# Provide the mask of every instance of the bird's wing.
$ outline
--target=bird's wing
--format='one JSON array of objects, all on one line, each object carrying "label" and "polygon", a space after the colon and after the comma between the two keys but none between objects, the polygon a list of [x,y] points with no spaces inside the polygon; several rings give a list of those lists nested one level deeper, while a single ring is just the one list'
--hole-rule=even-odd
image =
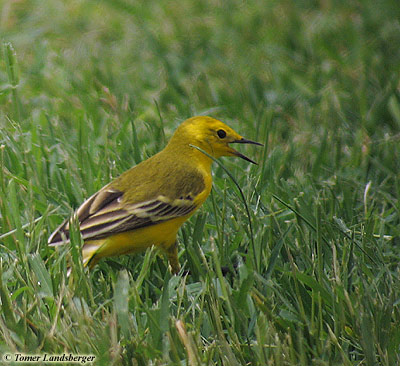
[{"label": "bird's wing", "polygon": [[[104,238],[110,235],[124,232],[156,224],[160,222],[187,215],[197,208],[191,195],[174,199],[161,195],[153,199],[138,203],[132,204],[122,204],[123,200],[123,192],[109,188],[101,190],[92,196],[82,204],[76,212],[75,217],[79,222],[81,235],[84,240],[95,240]],[[70,220],[67,220],[51,235],[48,242],[50,246],[55,246],[69,242],[69,236]]]}]

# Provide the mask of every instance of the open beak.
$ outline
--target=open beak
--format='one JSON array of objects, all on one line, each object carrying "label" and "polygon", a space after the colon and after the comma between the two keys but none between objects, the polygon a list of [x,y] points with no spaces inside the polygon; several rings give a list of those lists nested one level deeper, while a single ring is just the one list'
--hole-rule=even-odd
[{"label": "open beak", "polygon": [[[242,139],[232,141],[231,143],[237,143],[248,144],[252,144],[260,146],[264,146],[263,144],[250,140],[244,138],[240,138]],[[235,150],[234,149],[234,154],[239,157],[249,162],[257,165],[257,163],[252,160],[239,152]]]}]

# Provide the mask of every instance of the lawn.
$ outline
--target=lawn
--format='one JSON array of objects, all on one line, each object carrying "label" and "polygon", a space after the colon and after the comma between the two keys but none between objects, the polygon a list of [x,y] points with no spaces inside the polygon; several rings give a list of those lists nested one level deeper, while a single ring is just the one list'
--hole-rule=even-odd
[{"label": "lawn", "polygon": [[[324,0],[174,1],[86,0],[3,0],[0,15],[0,357],[8,365],[24,365],[25,357],[38,355],[43,364],[54,355],[95,356],[94,365],[261,365],[280,366],[377,365],[392,366],[400,363],[400,8],[397,0],[365,1]],[[79,233],[73,232],[71,245],[55,249],[47,246],[48,235],[88,197],[119,174],[162,149],[178,125],[187,118],[202,114],[219,118],[247,138],[263,143],[265,147],[239,146],[240,151],[259,163],[255,166],[235,158],[221,158],[214,166],[213,192],[201,209],[179,231],[179,256],[183,269],[177,277],[170,274],[166,260],[155,248],[138,255],[104,259],[90,272],[81,266]],[[67,279],[67,264],[72,262],[72,275]]]}]

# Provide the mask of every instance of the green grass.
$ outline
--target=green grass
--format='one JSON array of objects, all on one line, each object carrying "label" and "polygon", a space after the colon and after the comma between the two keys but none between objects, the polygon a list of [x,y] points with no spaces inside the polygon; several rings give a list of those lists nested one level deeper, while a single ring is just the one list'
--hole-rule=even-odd
[{"label": "green grass", "polygon": [[[320,1],[158,1],[136,2],[125,0],[81,1],[5,1],[1,10],[0,107],[0,354],[95,354],[97,365],[395,365],[400,363],[400,223],[399,214],[400,174],[400,8],[396,0],[349,2],[336,0]],[[152,249],[140,255],[103,260],[91,273],[81,268],[79,233],[74,232],[71,247],[55,250],[46,246],[48,235],[86,198],[125,170],[160,150],[180,122],[195,114],[208,114],[227,122],[241,134],[265,144],[264,149],[241,146],[241,150],[260,163],[257,167],[229,158],[220,159],[243,191],[251,215],[252,233],[244,204],[234,182],[219,164],[214,164],[214,189],[204,206],[180,231],[180,262],[190,275],[170,276],[165,258]],[[67,257],[73,260],[72,280],[66,278]]]}]

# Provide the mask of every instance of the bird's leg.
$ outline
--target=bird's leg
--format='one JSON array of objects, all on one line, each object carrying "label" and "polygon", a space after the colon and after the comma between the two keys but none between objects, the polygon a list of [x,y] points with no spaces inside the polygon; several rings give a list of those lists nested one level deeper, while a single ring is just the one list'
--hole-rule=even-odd
[{"label": "bird's leg", "polygon": [[178,244],[176,240],[172,245],[165,249],[168,260],[170,265],[170,269],[173,274],[177,274],[180,270],[180,266],[178,258]]}]

